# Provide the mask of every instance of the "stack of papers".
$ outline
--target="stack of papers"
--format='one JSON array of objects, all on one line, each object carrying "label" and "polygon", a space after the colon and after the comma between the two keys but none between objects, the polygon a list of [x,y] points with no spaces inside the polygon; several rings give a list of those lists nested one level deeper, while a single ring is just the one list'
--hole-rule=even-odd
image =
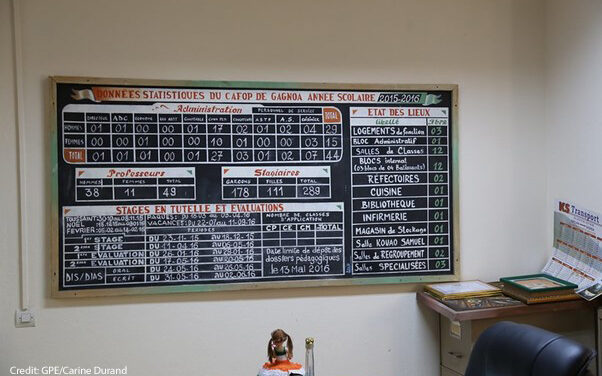
[{"label": "stack of papers", "polygon": [[478,280],[466,281],[425,285],[425,290],[440,299],[459,299],[477,297],[493,296],[501,294],[501,289]]}]

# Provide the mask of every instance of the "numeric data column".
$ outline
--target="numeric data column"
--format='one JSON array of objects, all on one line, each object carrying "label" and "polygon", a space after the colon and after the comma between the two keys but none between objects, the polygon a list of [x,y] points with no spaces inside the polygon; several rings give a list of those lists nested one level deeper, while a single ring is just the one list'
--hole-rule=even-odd
[{"label": "numeric data column", "polygon": [[260,114],[254,114],[253,117],[254,124],[253,131],[253,140],[254,162],[261,162],[276,161],[276,115]]},{"label": "numeric data column", "polygon": [[280,162],[295,161],[299,160],[300,146],[300,135],[299,115],[281,114],[276,117],[277,121],[276,126],[277,130],[276,143],[276,148],[277,160]]},{"label": "numeric data column", "polygon": [[208,154],[208,161],[211,163],[226,162],[232,162],[232,134],[231,115],[207,115],[207,132],[208,136],[207,140]]},{"label": "numeric data column", "polygon": [[450,171],[448,163],[449,159],[448,141],[449,135],[448,118],[439,113],[440,117],[427,117],[428,131],[428,156],[429,178],[429,240],[428,244],[429,252],[429,270],[451,270],[450,249],[450,230],[449,226],[450,214],[449,206],[450,198]]},{"label": "numeric data column", "polygon": [[184,162],[207,162],[207,148],[206,115],[198,114],[183,114],[184,154]]},{"label": "numeric data column", "polygon": [[131,113],[111,113],[111,136],[112,156],[112,160],[117,163],[133,162],[135,157],[134,155],[133,116]]},{"label": "numeric data column", "polygon": [[183,161],[182,149],[183,145],[182,114],[159,114],[159,134],[160,162],[179,162]]},{"label": "numeric data column", "polygon": [[134,125],[135,157],[135,161],[141,163],[150,163],[159,161],[159,154],[158,121],[157,114],[145,113],[133,113]]},{"label": "numeric data column", "polygon": [[111,132],[110,113],[86,113],[86,136],[87,162],[92,163],[106,163],[112,161],[111,148]]},{"label": "numeric data column", "polygon": [[233,162],[251,162],[253,159],[253,114],[246,114],[244,115],[232,115],[232,144]]}]

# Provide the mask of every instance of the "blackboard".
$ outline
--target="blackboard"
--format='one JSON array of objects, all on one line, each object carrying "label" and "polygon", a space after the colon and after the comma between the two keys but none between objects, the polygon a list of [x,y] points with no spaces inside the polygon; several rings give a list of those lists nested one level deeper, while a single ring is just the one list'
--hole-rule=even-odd
[{"label": "blackboard", "polygon": [[187,81],[163,81],[52,77],[52,234],[52,290],[55,297],[199,291],[258,288],[439,281],[456,279],[458,266],[457,159],[457,85],[358,85],[291,83]]}]

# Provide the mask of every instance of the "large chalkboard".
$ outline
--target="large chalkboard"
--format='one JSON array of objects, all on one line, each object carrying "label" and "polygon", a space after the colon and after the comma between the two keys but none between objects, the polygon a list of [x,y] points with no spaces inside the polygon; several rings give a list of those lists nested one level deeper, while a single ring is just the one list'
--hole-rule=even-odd
[{"label": "large chalkboard", "polygon": [[257,288],[438,281],[456,279],[458,262],[456,156],[457,85],[345,85],[299,83],[158,81],[52,77],[52,116],[53,218],[52,273],[53,297]]}]

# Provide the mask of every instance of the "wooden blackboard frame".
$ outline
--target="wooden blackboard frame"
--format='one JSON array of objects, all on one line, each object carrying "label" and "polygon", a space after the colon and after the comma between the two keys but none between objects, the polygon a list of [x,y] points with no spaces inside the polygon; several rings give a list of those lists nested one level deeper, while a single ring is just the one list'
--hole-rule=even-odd
[{"label": "wooden blackboard frame", "polygon": [[[80,77],[54,76],[50,78],[50,104],[50,138],[51,164],[50,168],[51,194],[51,232],[50,247],[51,269],[51,296],[55,298],[131,295],[198,292],[238,290],[285,288],[389,284],[412,283],[427,283],[458,280],[460,273],[459,201],[458,172],[458,84],[358,84],[309,83],[242,81],[195,81]],[[451,198],[453,235],[453,274],[392,277],[372,277],[306,280],[267,282],[255,282],[136,287],[102,288],[97,289],[59,290],[59,224],[58,175],[57,114],[57,87],[58,83],[109,85],[176,86],[186,88],[205,88],[294,89],[304,90],[313,89],[350,90],[397,90],[401,91],[438,90],[450,91],[452,99],[452,137],[450,141],[452,146],[452,181],[453,193]]]}]

